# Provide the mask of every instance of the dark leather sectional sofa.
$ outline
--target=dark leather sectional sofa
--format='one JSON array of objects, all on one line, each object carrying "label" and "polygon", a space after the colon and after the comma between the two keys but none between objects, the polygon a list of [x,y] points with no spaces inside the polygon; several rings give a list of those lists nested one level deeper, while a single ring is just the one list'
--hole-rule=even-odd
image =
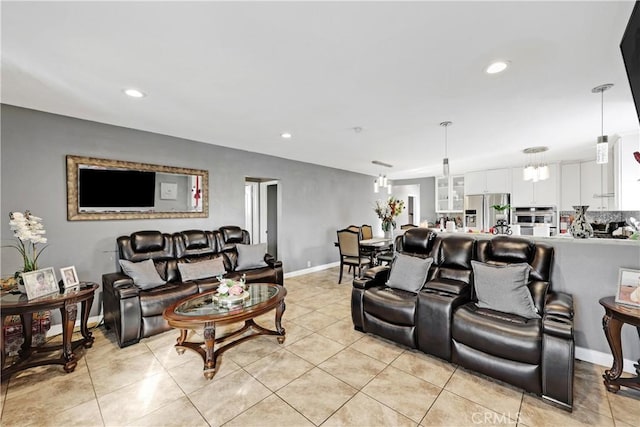
[{"label": "dark leather sectional sofa", "polygon": [[[352,292],[352,319],[356,329],[377,335],[508,383],[540,396],[568,410],[572,410],[574,365],[573,306],[572,295],[553,291],[550,281],[554,252],[552,247],[523,238],[498,236],[487,240],[472,235],[435,233],[425,228],[416,228],[407,231],[396,239],[397,252],[420,257],[433,257],[434,261],[431,266],[424,286],[416,293],[389,287],[385,284],[389,275],[389,267],[378,267],[368,270],[363,277],[354,280]],[[497,265],[527,263],[531,266],[528,285],[540,318],[527,319],[513,314],[477,307],[471,260]]]},{"label": "dark leather sectional sofa", "polygon": [[268,266],[245,270],[236,270],[238,255],[235,244],[250,244],[250,237],[247,231],[235,226],[226,226],[214,231],[190,230],[169,234],[158,231],[142,231],[117,238],[117,245],[120,259],[136,262],[152,259],[156,269],[166,284],[143,291],[135,285],[132,278],[121,272],[110,273],[102,275],[104,302],[104,316],[106,326],[115,330],[120,348],[139,342],[141,338],[151,336],[170,329],[168,324],[162,315],[165,308],[182,299],[194,294],[214,289],[219,283],[215,277],[211,277],[183,282],[178,267],[178,262],[191,262],[222,257],[226,271],[225,278],[240,279],[245,273],[247,283],[256,282],[268,282],[283,285],[283,271],[282,262],[276,260],[268,254],[263,258]]}]

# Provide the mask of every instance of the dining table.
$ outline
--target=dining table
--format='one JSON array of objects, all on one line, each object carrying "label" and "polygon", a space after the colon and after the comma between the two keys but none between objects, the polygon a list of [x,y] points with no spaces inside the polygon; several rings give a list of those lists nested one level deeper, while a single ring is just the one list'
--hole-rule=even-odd
[{"label": "dining table", "polygon": [[379,253],[391,250],[393,249],[393,240],[388,238],[374,238],[370,239],[359,240],[361,251],[369,255],[370,259],[370,266],[373,267],[376,263],[376,257]]}]

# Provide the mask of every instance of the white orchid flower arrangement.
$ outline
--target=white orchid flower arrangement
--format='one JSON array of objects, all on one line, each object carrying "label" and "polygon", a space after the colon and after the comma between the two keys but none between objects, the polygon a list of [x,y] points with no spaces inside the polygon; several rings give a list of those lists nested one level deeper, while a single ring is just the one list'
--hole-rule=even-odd
[{"label": "white orchid flower arrangement", "polygon": [[[47,243],[46,232],[42,223],[42,218],[32,215],[28,210],[23,213],[19,212],[10,212],[10,227],[17,239],[17,244],[8,246],[15,248],[19,252],[23,259],[23,268],[22,272],[34,271],[38,269],[37,263],[39,257],[47,246],[38,248],[38,245]],[[16,275],[21,273],[17,271]]]}]

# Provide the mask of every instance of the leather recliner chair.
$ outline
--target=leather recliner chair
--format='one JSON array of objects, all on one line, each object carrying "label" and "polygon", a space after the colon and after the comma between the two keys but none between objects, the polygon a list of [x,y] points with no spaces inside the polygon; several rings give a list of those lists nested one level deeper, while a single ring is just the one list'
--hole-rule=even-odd
[{"label": "leather recliner chair", "polygon": [[477,241],[477,259],[481,262],[500,265],[515,263],[526,263],[530,265],[530,282],[528,286],[540,318],[528,319],[516,315],[478,307],[472,288],[472,301],[458,307],[453,314],[452,339],[452,361],[462,366],[509,383],[569,408],[572,407],[574,354],[572,297],[567,294],[553,292],[550,288],[551,269],[554,251],[551,246],[523,239],[504,237],[496,237],[490,240]]},{"label": "leather recliner chair", "polygon": [[[391,288],[385,285],[390,270],[386,266],[368,269],[363,278],[356,278],[353,283],[352,300],[352,318],[356,329],[361,331],[375,334],[413,348],[417,347],[416,341],[417,301],[418,295],[412,292]],[[432,233],[429,229],[417,228],[408,231],[404,234],[397,237],[395,243],[398,252],[425,258],[431,255],[433,243]]]}]

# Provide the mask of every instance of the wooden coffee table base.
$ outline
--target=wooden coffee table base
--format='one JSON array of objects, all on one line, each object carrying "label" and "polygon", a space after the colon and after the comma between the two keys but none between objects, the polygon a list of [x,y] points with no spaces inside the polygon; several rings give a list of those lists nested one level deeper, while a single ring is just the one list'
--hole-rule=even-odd
[{"label": "wooden coffee table base", "polygon": [[[216,326],[216,322],[205,322],[204,327],[204,341],[200,342],[190,342],[186,341],[188,336],[189,329],[181,329],[180,334],[175,345],[178,354],[183,354],[186,349],[192,350],[200,355],[204,362],[204,375],[206,379],[212,379],[216,372],[218,357],[228,350],[246,341],[262,335],[273,335],[277,336],[278,343],[283,344],[285,340],[285,330],[281,324],[281,320],[284,309],[284,299],[276,310],[276,320],[275,322],[276,330],[269,330],[255,323],[253,319],[246,320],[243,327],[237,330],[217,338],[215,332]],[[252,334],[244,336],[225,345],[223,343],[250,330]]]}]

